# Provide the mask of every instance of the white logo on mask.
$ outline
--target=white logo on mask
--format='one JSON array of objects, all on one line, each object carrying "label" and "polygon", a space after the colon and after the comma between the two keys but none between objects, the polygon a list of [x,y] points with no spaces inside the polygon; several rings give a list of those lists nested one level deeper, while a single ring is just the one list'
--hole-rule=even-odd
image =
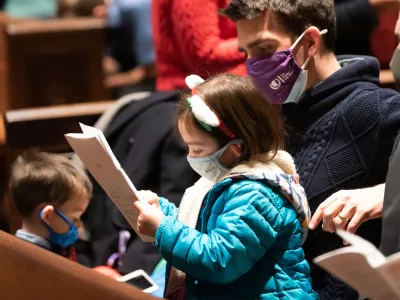
[{"label": "white logo on mask", "polygon": [[282,84],[286,82],[287,80],[294,72],[293,70],[290,71],[286,73],[283,73],[277,76],[270,84],[270,88],[275,90],[280,88]]}]

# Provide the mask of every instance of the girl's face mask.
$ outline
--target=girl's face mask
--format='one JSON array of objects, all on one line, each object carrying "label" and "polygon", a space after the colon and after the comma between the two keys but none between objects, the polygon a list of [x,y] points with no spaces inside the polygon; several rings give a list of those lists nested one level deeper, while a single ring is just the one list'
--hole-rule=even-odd
[{"label": "girl's face mask", "polygon": [[208,156],[197,158],[189,157],[188,155],[187,159],[189,163],[193,170],[203,177],[213,182],[218,182],[218,180],[224,176],[229,170],[220,163],[219,159],[222,154],[227,150],[229,146],[236,144],[242,144],[244,140],[238,139],[239,140],[234,140],[225,145],[225,146],[213,154]]},{"label": "girl's face mask", "polygon": [[[299,66],[295,60],[293,51],[299,42],[303,37],[305,33],[303,33],[288,50],[277,52],[268,56],[250,58],[246,62],[246,68],[249,75],[255,82],[257,86],[263,93],[266,99],[272,103],[272,104],[297,103],[305,90],[308,78],[308,72],[306,69],[311,57],[308,57],[303,66]],[[319,33],[324,35],[328,30],[324,30]]]},{"label": "girl's face mask", "polygon": [[59,211],[59,210],[55,209],[54,210],[70,227],[69,231],[63,234],[58,233],[53,230],[48,224],[43,221],[43,211],[41,211],[40,216],[44,225],[46,226],[50,233],[50,235],[49,239],[51,244],[55,246],[60,246],[64,248],[73,245],[78,239],[78,232],[76,226],[63,214]]}]

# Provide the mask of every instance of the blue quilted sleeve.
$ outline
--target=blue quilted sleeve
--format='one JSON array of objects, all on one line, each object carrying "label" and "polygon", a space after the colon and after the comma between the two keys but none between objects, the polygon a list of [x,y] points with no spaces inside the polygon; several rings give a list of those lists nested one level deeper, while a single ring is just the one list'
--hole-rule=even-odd
[{"label": "blue quilted sleeve", "polygon": [[162,197],[159,197],[159,201],[161,209],[165,216],[167,216],[171,217],[175,219],[177,218],[178,210],[178,209],[174,204],[170,202],[166,199]]},{"label": "blue quilted sleeve", "polygon": [[276,240],[278,227],[283,223],[280,212],[270,200],[278,196],[268,189],[269,193],[262,192],[252,184],[247,184],[236,190],[226,201],[221,214],[217,216],[215,228],[207,234],[203,234],[196,230],[185,225],[171,216],[166,217],[156,233],[156,246],[166,260],[174,266],[197,279],[219,284],[231,283],[250,270]]}]

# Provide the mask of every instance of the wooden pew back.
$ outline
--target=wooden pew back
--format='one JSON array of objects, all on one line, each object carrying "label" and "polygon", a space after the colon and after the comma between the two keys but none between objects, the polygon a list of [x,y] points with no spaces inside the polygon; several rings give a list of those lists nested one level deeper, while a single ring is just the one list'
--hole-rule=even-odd
[{"label": "wooden pew back", "polygon": [[2,299],[13,300],[27,299],[32,300],[104,300],[155,300],[156,298],[144,293],[137,289],[127,284],[116,281],[71,261],[66,259],[0,231],[0,263],[1,267],[0,278],[0,293]]},{"label": "wooden pew back", "polygon": [[92,18],[61,19],[49,20],[13,20],[4,16],[0,18],[0,111],[30,107],[34,107],[74,103],[84,101],[97,101],[108,98],[108,92],[103,84],[102,62],[105,39],[105,24],[103,20]]},{"label": "wooden pew back", "polygon": [[5,113],[5,131],[8,146],[14,150],[21,150],[29,148],[36,147],[50,151],[64,151],[70,148],[63,135],[70,132],[80,132],[79,122],[90,125],[93,125],[101,115],[114,101],[100,101],[102,102],[84,103],[37,108],[25,109],[10,111]]}]

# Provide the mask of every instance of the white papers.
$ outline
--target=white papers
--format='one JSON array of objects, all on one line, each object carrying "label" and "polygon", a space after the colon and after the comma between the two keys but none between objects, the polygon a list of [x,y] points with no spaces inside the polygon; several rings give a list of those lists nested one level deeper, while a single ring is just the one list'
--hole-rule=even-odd
[{"label": "white papers", "polygon": [[71,133],[65,135],[66,139],[85,166],[119,209],[130,225],[139,235],[145,242],[153,242],[153,238],[141,235],[137,231],[137,221],[138,213],[133,204],[134,202],[139,200],[136,189],[124,171],[114,155],[103,134],[100,130],[86,125],[80,124],[83,133]]},{"label": "white papers", "polygon": [[351,246],[336,250],[320,256],[315,259],[314,262],[351,286],[361,294],[374,300],[379,299],[400,299],[400,254],[393,255],[386,259],[375,246],[360,237],[345,231],[337,231],[338,235],[348,242]]}]

